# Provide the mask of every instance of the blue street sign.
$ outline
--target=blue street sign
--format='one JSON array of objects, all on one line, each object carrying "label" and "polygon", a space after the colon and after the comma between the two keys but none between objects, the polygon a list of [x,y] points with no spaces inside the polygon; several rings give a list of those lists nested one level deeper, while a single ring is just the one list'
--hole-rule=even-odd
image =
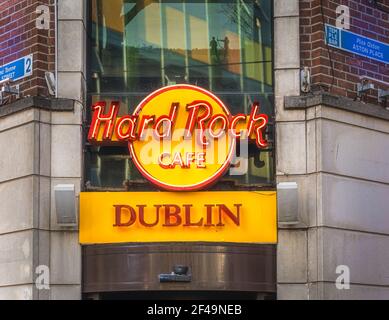
[{"label": "blue street sign", "polygon": [[326,44],[333,47],[352,53],[372,59],[378,61],[388,64],[389,62],[389,44],[374,40],[364,36],[342,29],[326,24],[325,27],[325,32]]},{"label": "blue street sign", "polygon": [[12,80],[13,81],[19,80],[32,75],[32,73],[33,55],[29,55],[13,61],[5,65],[1,66],[0,67],[0,80],[3,80],[8,78]]}]

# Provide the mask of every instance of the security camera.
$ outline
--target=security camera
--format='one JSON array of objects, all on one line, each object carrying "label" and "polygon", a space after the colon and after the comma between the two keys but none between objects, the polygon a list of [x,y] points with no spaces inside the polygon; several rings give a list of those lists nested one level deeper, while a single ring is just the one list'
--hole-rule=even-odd
[{"label": "security camera", "polygon": [[45,78],[46,82],[49,92],[50,95],[54,96],[56,93],[56,86],[55,77],[53,73],[51,72],[45,72]]}]

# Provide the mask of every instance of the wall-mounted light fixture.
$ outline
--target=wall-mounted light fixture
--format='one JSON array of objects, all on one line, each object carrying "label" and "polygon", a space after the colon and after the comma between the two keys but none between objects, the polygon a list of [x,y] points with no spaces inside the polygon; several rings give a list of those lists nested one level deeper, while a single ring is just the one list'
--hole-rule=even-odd
[{"label": "wall-mounted light fixture", "polygon": [[[386,102],[389,100],[389,90],[386,90],[378,89],[378,101],[379,103]],[[386,107],[386,109],[389,109],[389,107]]]},{"label": "wall-mounted light fixture", "polygon": [[45,72],[45,77],[46,83],[49,93],[51,96],[55,96],[56,94],[56,81],[55,76],[53,72]]},{"label": "wall-mounted light fixture", "polygon": [[368,91],[375,88],[374,84],[369,80],[371,79],[361,79],[361,82],[357,84],[357,98],[360,99],[365,95],[366,95]]},{"label": "wall-mounted light fixture", "polygon": [[299,224],[298,211],[298,186],[296,182],[282,182],[277,184],[277,198],[278,220],[279,222],[285,224]]},{"label": "wall-mounted light fixture", "polygon": [[54,187],[55,201],[55,209],[57,221],[58,225],[69,227],[73,227],[77,225],[76,208],[75,186],[72,184],[59,184]]}]

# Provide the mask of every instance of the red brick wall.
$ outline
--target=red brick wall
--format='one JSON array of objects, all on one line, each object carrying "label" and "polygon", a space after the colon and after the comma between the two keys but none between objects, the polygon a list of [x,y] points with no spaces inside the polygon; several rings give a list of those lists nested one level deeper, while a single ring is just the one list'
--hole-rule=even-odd
[{"label": "red brick wall", "polygon": [[[26,55],[33,54],[33,75],[19,81],[23,96],[29,95],[34,96],[39,95],[47,96],[48,94],[45,78],[45,71],[55,71],[55,12],[52,0],[0,0],[0,66]],[[51,13],[50,26],[50,30],[44,30],[36,28],[36,19],[38,16],[35,9],[40,5],[48,5]]]},{"label": "red brick wall", "polygon": [[[382,42],[389,43],[389,14],[379,10],[367,0],[300,0],[301,66],[311,67],[313,87],[314,90],[325,90],[335,94],[352,98],[356,98],[356,85],[360,80],[360,76],[366,76],[389,83],[389,65],[333,48],[327,47],[325,44],[322,11],[324,16],[324,22],[336,26],[336,9],[338,5],[347,5],[350,9],[350,31],[357,33]],[[370,91],[366,100],[377,104],[377,93],[375,89]],[[377,0],[388,12],[389,10],[389,0]],[[384,85],[375,82],[375,86],[384,89]],[[323,6],[321,11],[321,3]]]}]

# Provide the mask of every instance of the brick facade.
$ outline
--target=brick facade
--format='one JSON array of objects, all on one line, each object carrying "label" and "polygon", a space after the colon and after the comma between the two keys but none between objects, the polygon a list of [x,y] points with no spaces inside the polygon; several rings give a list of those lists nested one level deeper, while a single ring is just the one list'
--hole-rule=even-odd
[{"label": "brick facade", "polygon": [[[17,82],[21,85],[22,96],[48,96],[48,92],[45,80],[45,71],[55,71],[55,18],[54,1],[50,0],[2,0],[0,3],[0,65],[6,64],[14,60],[33,53],[33,75]],[[38,16],[35,9],[40,5],[47,5],[50,9],[50,30],[45,30],[36,28],[36,20]]]},{"label": "brick facade", "polygon": [[[335,26],[336,12],[336,7],[341,4],[349,6],[351,18],[351,31],[389,44],[389,14],[380,10],[368,0],[300,0],[300,33],[301,67],[310,67],[312,72],[313,90],[325,90],[335,94],[352,98],[356,98],[356,85],[360,80],[360,76],[365,76],[389,83],[389,66],[383,63],[335,49],[327,47],[324,42],[324,22]],[[48,92],[44,77],[45,71],[55,71],[55,55],[54,0],[3,0],[0,4],[0,66],[21,57],[33,53],[34,57],[33,76],[20,81],[23,95],[42,96],[47,96]],[[50,30],[38,30],[35,25],[37,16],[36,10],[37,5],[49,5],[51,15]],[[373,89],[367,98],[368,101],[377,103],[377,92]],[[389,0],[379,0],[378,3],[389,12]],[[377,82],[375,87],[385,89],[384,85]]]},{"label": "brick facade", "polygon": [[[389,65],[326,46],[325,43],[323,22],[336,26],[336,9],[338,5],[347,5],[350,9],[350,31],[389,44],[389,14],[381,10],[367,0],[300,0],[300,29],[301,41],[300,45],[301,55],[301,67],[307,66],[311,69],[313,90],[324,90],[335,94],[356,99],[356,84],[360,81],[360,77],[365,76],[389,83]],[[377,91],[371,89],[365,101],[377,103]],[[378,0],[379,5],[385,10],[389,12],[389,0]],[[375,87],[385,89],[385,85],[375,81]]]}]

